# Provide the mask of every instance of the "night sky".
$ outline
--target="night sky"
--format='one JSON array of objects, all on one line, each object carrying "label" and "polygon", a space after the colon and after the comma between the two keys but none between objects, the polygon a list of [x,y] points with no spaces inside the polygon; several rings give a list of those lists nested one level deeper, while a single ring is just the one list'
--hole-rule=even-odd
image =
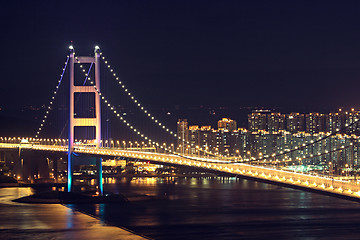
[{"label": "night sky", "polygon": [[0,108],[15,108],[23,106],[47,104],[65,61],[70,41],[74,42],[77,55],[90,55],[95,45],[99,45],[129,89],[148,106],[165,104],[169,106],[182,105],[195,105],[285,107],[289,108],[308,107],[315,108],[360,107],[360,16],[360,7],[358,1],[186,1],[128,1],[7,1],[2,4],[0,17],[2,54]]}]

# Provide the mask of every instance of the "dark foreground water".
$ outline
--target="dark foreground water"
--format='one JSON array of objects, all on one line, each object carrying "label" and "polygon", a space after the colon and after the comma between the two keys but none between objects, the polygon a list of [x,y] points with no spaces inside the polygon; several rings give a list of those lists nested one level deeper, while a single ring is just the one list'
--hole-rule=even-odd
[{"label": "dark foreground water", "polygon": [[175,183],[162,178],[143,178],[130,181],[123,180],[105,185],[105,191],[117,193],[135,194],[145,194],[166,198],[162,200],[139,201],[130,203],[118,204],[69,205],[69,206],[98,217],[107,223],[117,226],[126,228],[154,239],[310,239],[360,239],[360,203],[340,199],[328,196],[246,180],[233,178],[216,178],[212,179],[198,178],[176,179]]}]

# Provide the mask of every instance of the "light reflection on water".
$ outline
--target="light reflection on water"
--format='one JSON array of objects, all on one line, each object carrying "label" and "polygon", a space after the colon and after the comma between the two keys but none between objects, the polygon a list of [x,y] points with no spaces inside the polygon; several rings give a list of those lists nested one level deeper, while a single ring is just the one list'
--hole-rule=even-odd
[{"label": "light reflection on water", "polygon": [[[128,232],[113,226],[104,225],[104,222],[73,210],[74,205],[69,204],[69,208],[59,204],[33,204],[12,202],[11,200],[20,197],[26,196],[33,191],[29,188],[0,188],[0,239],[49,239],[112,239],[141,239],[136,236]],[[103,213],[105,212],[103,204],[97,204],[97,213],[101,218]]]},{"label": "light reflection on water", "polygon": [[95,212],[96,216],[100,219],[101,223],[105,224],[104,223],[106,222],[104,222],[105,218],[104,219],[105,208],[105,204],[96,204],[95,207]]},{"label": "light reflection on water", "polygon": [[158,200],[141,201],[123,204],[82,205],[75,206],[106,221],[117,226],[125,227],[155,239],[192,239],[196,238],[209,239],[265,239],[306,239],[319,236],[329,239],[340,237],[357,238],[360,233],[358,226],[360,222],[360,207],[358,203],[317,194],[243,179],[225,178],[153,178],[115,179],[104,185],[104,191],[129,195],[139,194],[157,197]]},{"label": "light reflection on water", "polygon": [[7,204],[14,204],[11,200],[16,199],[14,198],[19,198],[23,197],[28,196],[34,193],[34,191],[32,188],[28,187],[29,188],[6,188],[0,189],[0,202],[3,202]]},{"label": "light reflection on water", "polygon": [[[73,220],[73,210],[72,208],[68,208],[67,210],[66,219],[66,224],[67,228],[72,228],[74,227]],[[69,204],[70,206],[72,205],[70,204]]]}]

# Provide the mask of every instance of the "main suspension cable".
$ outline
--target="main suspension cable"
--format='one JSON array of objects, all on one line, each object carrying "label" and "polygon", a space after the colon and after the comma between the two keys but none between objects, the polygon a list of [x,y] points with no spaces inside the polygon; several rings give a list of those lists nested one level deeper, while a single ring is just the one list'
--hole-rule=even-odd
[{"label": "main suspension cable", "polygon": [[[91,64],[86,74],[85,73],[85,78],[83,84],[84,87],[86,83],[86,82],[91,79],[89,78],[91,77],[89,77],[91,69],[92,69],[93,63],[91,63]],[[69,122],[69,120],[67,120],[58,138],[60,138],[63,133],[65,130]],[[80,98],[80,96],[79,94],[75,101],[75,105],[76,105]],[[81,68],[84,73],[85,71],[85,70],[81,64],[80,67]]]},{"label": "main suspension cable", "polygon": [[[186,142],[186,144],[197,148],[198,151],[201,151],[209,155],[216,156],[214,157],[227,158],[202,148],[201,146],[198,146],[184,139],[177,134],[172,131],[162,123],[149,112],[135,97],[128,89],[116,74],[108,61],[109,60],[105,60],[105,55],[104,57],[102,51],[101,54],[100,52],[102,61],[103,60],[114,79],[121,87],[126,94],[141,111],[152,121],[162,129],[164,130],[177,139]],[[183,148],[186,146],[182,146]]]},{"label": "main suspension cable", "polygon": [[43,117],[39,128],[38,129],[37,134],[36,132],[35,138],[38,138],[41,132],[51,110],[52,110],[51,106],[53,105],[55,98],[58,92],[67,66],[70,58],[70,56],[67,56],[67,57],[64,68],[62,69],[62,73],[59,80],[49,104],[46,108],[46,111],[44,117]]}]

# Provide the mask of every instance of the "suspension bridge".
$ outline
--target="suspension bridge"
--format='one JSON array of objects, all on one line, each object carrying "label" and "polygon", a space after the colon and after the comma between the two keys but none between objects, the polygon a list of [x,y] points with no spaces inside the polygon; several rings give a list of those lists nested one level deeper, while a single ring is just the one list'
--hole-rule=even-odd
[{"label": "suspension bridge", "polygon": [[[313,141],[276,153],[265,155],[258,158],[247,158],[243,156],[225,156],[193,143],[176,133],[168,127],[146,108],[125,85],[98,47],[95,47],[94,56],[76,56],[74,48],[70,45],[70,52],[66,59],[62,72],[38,129],[33,137],[0,137],[0,149],[4,151],[10,150],[23,151],[47,152],[67,154],[68,158],[67,177],[67,191],[72,192],[74,183],[73,179],[74,165],[97,165],[99,191],[103,195],[102,170],[102,157],[118,157],[135,160],[148,161],[155,163],[190,167],[207,171],[214,171],[266,181],[272,183],[280,184],[342,196],[360,200],[360,184],[356,179],[340,179],[331,174],[317,173],[306,173],[280,168],[278,164],[290,164],[341,152],[354,147],[353,141],[331,149],[316,153],[312,152],[301,158],[291,156],[298,151],[303,151],[323,142],[342,131],[343,129],[324,135]],[[129,120],[118,104],[113,103],[101,89],[100,80],[100,69],[101,63],[118,87],[138,111],[160,131],[172,138],[172,144],[162,143],[161,138],[147,134],[148,130],[137,126]],[[68,91],[68,115],[61,134],[67,129],[67,138],[45,138],[44,130],[53,110],[59,90],[64,81],[67,70],[69,72]],[[127,128],[126,134],[131,134],[142,143],[142,147],[122,146],[119,141],[105,140],[102,131],[102,126],[104,125],[102,107],[123,126]],[[196,151],[192,154],[184,153],[185,146],[192,147]],[[346,125],[345,128],[350,128],[360,120],[356,119],[353,123]],[[75,82],[80,73],[82,74],[80,84]],[[175,147],[175,142],[182,142],[179,146]],[[86,101],[81,100],[82,96],[86,96]]]}]

